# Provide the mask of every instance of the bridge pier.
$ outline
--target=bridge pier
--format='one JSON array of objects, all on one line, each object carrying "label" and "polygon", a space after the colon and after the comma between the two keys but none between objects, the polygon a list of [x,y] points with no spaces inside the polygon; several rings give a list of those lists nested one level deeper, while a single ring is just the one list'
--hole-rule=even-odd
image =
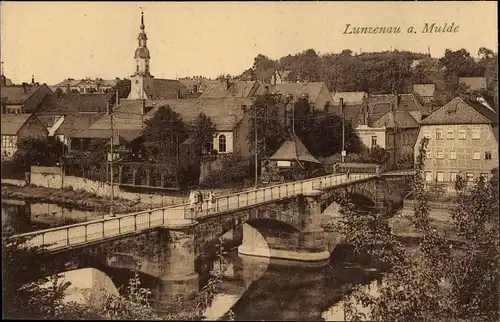
[{"label": "bridge pier", "polygon": [[184,300],[191,300],[199,293],[199,276],[195,269],[195,251],[194,228],[197,224],[192,222],[176,229],[168,228],[168,242],[162,243],[164,248],[162,251],[162,263],[159,268],[160,274],[159,273],[158,283],[151,302],[151,306],[156,310],[161,311],[168,311],[178,296],[182,296]]},{"label": "bridge pier", "polygon": [[314,266],[322,266],[328,264],[330,253],[326,250],[326,246],[324,238],[325,233],[321,225],[321,207],[320,203],[321,191],[314,191],[298,198],[299,206],[299,213],[296,214],[299,218],[300,231],[290,232],[285,232],[275,231],[262,227],[255,229],[248,224],[243,225],[243,240],[242,245],[238,247],[238,253],[247,256],[267,257],[273,259],[281,259],[302,262],[306,262]]}]

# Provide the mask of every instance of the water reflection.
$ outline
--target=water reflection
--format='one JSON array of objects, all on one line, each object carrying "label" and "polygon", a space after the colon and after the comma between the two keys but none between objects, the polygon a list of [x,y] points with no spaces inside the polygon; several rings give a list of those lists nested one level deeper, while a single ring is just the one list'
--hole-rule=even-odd
[{"label": "water reflection", "polygon": [[1,204],[2,216],[2,227],[13,230],[14,233],[24,233],[32,231],[54,227],[102,218],[104,214],[96,211],[86,211],[75,209],[71,209],[60,206],[56,204],[46,203],[33,203],[16,200],[2,200]]},{"label": "water reflection", "polygon": [[[343,320],[343,314],[340,303],[341,298],[348,290],[350,285],[361,284],[368,284],[379,276],[379,272],[371,267],[370,263],[358,264],[359,260],[353,257],[348,249],[338,246],[333,253],[329,265],[322,267],[310,267],[297,262],[271,260],[267,258],[250,257],[238,254],[235,248],[226,255],[228,265],[221,287],[221,293],[214,300],[210,308],[206,310],[207,319],[215,319],[228,320],[227,312],[232,309],[237,320]],[[210,262],[211,258],[206,254],[199,265],[207,270],[214,269],[216,264]],[[201,277],[210,272],[200,271]],[[204,283],[209,279],[205,276]]]}]

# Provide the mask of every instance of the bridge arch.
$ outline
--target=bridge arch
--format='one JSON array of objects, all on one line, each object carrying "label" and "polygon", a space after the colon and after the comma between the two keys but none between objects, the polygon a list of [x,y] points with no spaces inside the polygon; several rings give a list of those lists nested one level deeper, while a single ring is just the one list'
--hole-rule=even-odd
[{"label": "bridge arch", "polygon": [[298,223],[297,215],[294,216],[289,213],[285,213],[269,210],[260,210],[263,212],[257,211],[252,211],[245,216],[236,216],[229,220],[225,221],[222,225],[214,228],[210,222],[200,223],[197,228],[199,232],[206,230],[206,227],[212,226],[212,235],[209,231],[206,237],[201,236],[201,234],[195,235],[196,245],[196,250],[195,257],[198,261],[201,255],[222,236],[234,229],[238,229],[247,225],[256,231],[265,238],[267,244],[267,238],[272,237],[283,238],[300,231]]}]

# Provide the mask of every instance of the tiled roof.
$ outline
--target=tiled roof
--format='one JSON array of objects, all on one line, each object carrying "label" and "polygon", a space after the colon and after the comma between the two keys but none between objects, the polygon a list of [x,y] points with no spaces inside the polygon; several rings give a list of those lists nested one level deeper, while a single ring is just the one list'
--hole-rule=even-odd
[{"label": "tiled roof", "polygon": [[[125,144],[131,142],[142,135],[142,130],[119,130],[117,129],[113,131],[113,141],[115,145],[121,144]],[[106,139],[110,138],[111,131],[108,128],[107,130],[103,129],[87,129],[82,131],[70,134],[70,138],[99,138]]]},{"label": "tiled roof", "polygon": [[82,131],[87,129],[95,122],[102,117],[102,114],[81,114],[77,115],[66,115],[64,120],[60,127],[55,131],[55,135],[67,135],[71,133],[76,132]]},{"label": "tiled roof", "polygon": [[47,96],[40,105],[36,112],[37,115],[63,115],[84,112],[92,113],[93,112],[97,113],[102,112],[100,113],[106,112],[108,100],[106,94],[76,94],[72,95],[67,95],[59,97],[56,95]]},{"label": "tiled roof", "polygon": [[229,80],[230,89],[227,89],[227,84],[225,80],[216,83],[212,83],[207,85],[202,93],[199,98],[213,98],[236,97],[247,97],[252,95],[252,90],[256,85],[257,81],[247,81],[233,80]]},{"label": "tiled roof", "polygon": [[1,117],[1,134],[4,135],[16,135],[21,128],[33,114],[3,114]]},{"label": "tiled roof", "polygon": [[[216,126],[217,130],[233,130],[236,125],[240,122],[244,115],[242,105],[252,106],[253,102],[252,98],[209,98],[207,99],[194,98],[190,99],[152,100],[146,100],[145,103],[146,108],[152,108],[144,117],[141,113],[143,104],[142,100],[123,100],[113,114],[115,128],[122,130],[138,130],[143,128],[144,121],[152,117],[156,112],[160,106],[169,106],[174,111],[180,114],[184,122],[188,123],[196,119],[198,115],[202,112],[208,116]],[[104,115],[89,127],[89,129],[96,130],[104,130],[109,129],[110,125],[109,115]]]},{"label": "tiled roof", "polygon": [[418,128],[419,126],[418,122],[414,118],[408,111],[390,111],[380,118],[373,123],[371,127],[381,127],[385,126],[388,128],[398,128],[402,129],[411,128]]},{"label": "tiled roof", "polygon": [[470,86],[471,91],[472,90],[478,90],[485,89],[487,88],[487,84],[486,77],[459,77],[459,83],[464,83],[466,86]]},{"label": "tiled roof", "polygon": [[80,83],[81,79],[66,79],[61,82],[53,85],[51,86],[58,87],[66,87],[68,84],[71,87],[75,86]]},{"label": "tiled roof", "polygon": [[309,94],[309,102],[315,102],[317,99],[323,86],[327,87],[324,82],[309,82],[307,83],[286,83],[278,84],[270,86],[270,92],[273,93],[285,95],[289,94],[293,95],[294,100],[299,98],[303,94]]},{"label": "tiled roof", "polygon": [[209,117],[215,125],[217,130],[233,130],[238,123],[240,122],[244,115],[242,105],[251,106],[254,101],[250,98],[234,98],[198,98],[188,99],[170,100],[146,101],[146,106],[150,107],[153,106],[153,109],[145,115],[145,119],[152,117],[160,106],[169,106],[174,111],[180,114],[184,122],[188,123],[194,121],[198,116],[202,112]]},{"label": "tiled roof", "polygon": [[158,79],[154,78],[153,81],[153,89],[146,89],[147,96],[151,99],[176,99],[179,91],[182,96],[186,93],[186,86],[177,80],[163,79]]},{"label": "tiled roof", "polygon": [[[358,125],[358,120],[361,115],[363,106],[360,104],[356,104],[358,105],[349,105],[345,106],[344,111],[345,122],[350,122],[353,128],[356,128]],[[329,111],[341,117],[342,117],[342,112],[340,106],[333,106]]]},{"label": "tiled roof", "polygon": [[453,124],[498,124],[498,116],[497,114],[480,103],[476,101],[467,101],[459,97],[455,97],[455,98],[420,122],[424,125]]},{"label": "tiled roof", "polygon": [[[392,110],[392,106],[395,102],[395,94],[382,94],[380,95],[370,95],[368,98],[368,104],[370,113],[369,120],[371,122],[373,122],[387,113]],[[399,102],[398,106],[393,109],[396,111],[418,111],[425,115],[427,112],[423,106],[418,101],[413,94],[398,94]]]},{"label": "tiled roof", "polygon": [[281,161],[299,161],[316,163],[321,164],[321,162],[314,158],[296,135],[292,135],[291,139],[284,142],[280,148],[269,158],[270,160]]},{"label": "tiled roof", "polygon": [[364,98],[366,94],[365,92],[332,92],[332,97],[333,99],[332,104],[335,105],[339,105],[340,103],[340,98],[343,98],[343,103],[347,105],[353,105],[362,104]]},{"label": "tiled roof", "polygon": [[4,86],[0,87],[1,96],[2,100],[5,100],[6,104],[19,105],[24,104],[25,101],[39,89],[42,85],[31,85],[29,84],[25,86],[20,85]]},{"label": "tiled roof", "polygon": [[98,84],[104,86],[109,86],[111,87],[116,86],[118,80],[114,79],[109,80],[103,79],[92,79],[88,78],[86,79],[66,79],[59,83],[52,85],[53,88],[66,87],[68,84],[70,87],[74,87],[80,85],[92,85],[92,84],[96,85]]},{"label": "tiled roof", "polygon": [[[118,107],[114,110],[113,114],[114,128],[121,130],[140,130],[143,128],[142,105],[142,100],[123,100]],[[109,130],[110,126],[110,118],[108,114],[103,115],[88,128],[91,130]]]},{"label": "tiled roof", "polygon": [[435,84],[414,84],[413,87],[413,91],[419,95],[423,97],[430,97],[434,96],[435,88]]}]

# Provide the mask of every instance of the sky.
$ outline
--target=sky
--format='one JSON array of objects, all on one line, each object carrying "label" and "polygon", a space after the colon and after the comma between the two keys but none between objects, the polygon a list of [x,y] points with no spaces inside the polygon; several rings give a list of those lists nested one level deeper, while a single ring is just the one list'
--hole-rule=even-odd
[{"label": "sky", "polygon": [[[347,48],[355,52],[382,51],[392,49],[426,52],[429,45],[432,57],[442,57],[446,48],[454,50],[465,48],[475,57],[479,48],[483,46],[497,51],[497,5],[495,1],[388,2],[124,2],[12,2],[1,1],[0,5],[1,19],[1,55],[5,75],[15,83],[30,82],[33,73],[36,81],[52,85],[68,77],[77,79],[86,77],[110,79],[129,77],[134,71],[134,56],[139,30],[141,8],[144,12],[148,45],[151,55],[151,73],[158,78],[173,78],[200,75],[213,78],[221,74],[237,75],[252,66],[254,58],[260,53],[275,59],[311,48],[320,53],[339,52]],[[347,24],[358,27],[401,26],[401,34],[344,34]],[[435,34],[421,33],[425,23],[460,26],[457,32]],[[415,26],[417,33],[406,33],[409,26]]]}]

